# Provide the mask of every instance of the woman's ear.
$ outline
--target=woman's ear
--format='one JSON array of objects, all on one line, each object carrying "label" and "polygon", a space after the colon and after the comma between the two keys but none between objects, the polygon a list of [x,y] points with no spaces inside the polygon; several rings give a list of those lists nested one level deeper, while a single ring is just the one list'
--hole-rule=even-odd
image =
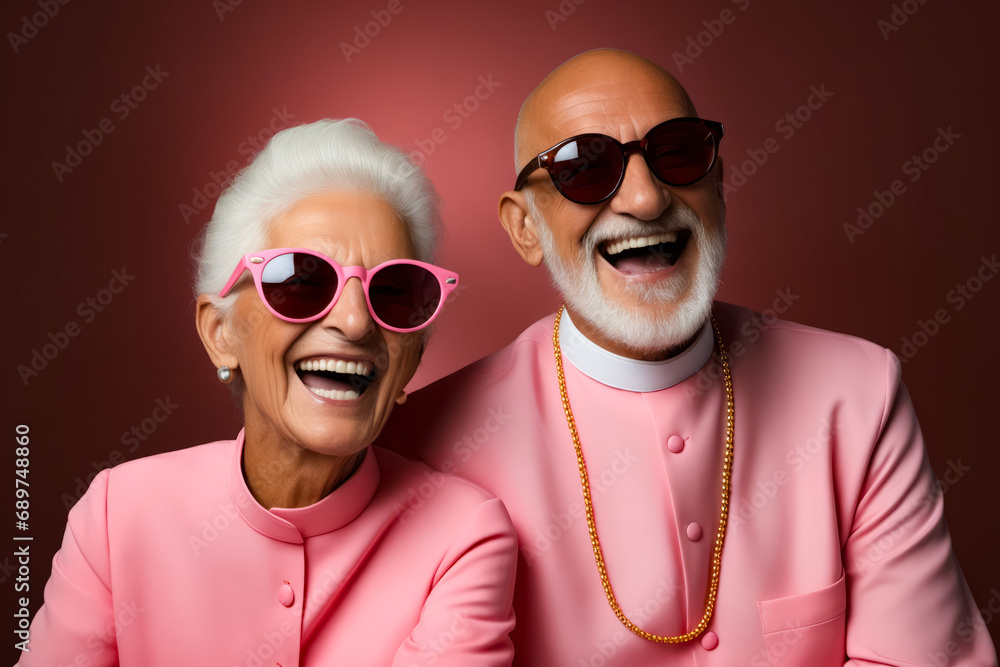
[{"label": "woman's ear", "polygon": [[225,366],[235,371],[239,366],[239,362],[232,348],[232,339],[229,321],[215,304],[211,300],[207,294],[200,294],[197,300],[195,318],[196,326],[199,336],[213,364],[217,368]]},{"label": "woman's ear", "polygon": [[533,266],[540,266],[544,254],[535,229],[536,224],[545,224],[540,221],[532,219],[523,193],[518,191],[508,191],[501,195],[498,212],[501,224],[507,232],[513,245],[525,262]]}]

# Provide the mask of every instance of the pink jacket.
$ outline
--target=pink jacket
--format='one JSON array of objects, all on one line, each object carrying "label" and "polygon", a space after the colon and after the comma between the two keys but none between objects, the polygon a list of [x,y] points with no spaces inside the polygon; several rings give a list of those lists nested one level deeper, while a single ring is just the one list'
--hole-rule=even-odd
[{"label": "pink jacket", "polygon": [[513,650],[508,635],[514,624],[511,602],[517,548],[510,520],[501,502],[464,480],[436,472],[378,448],[369,448],[359,470],[344,484],[315,505],[297,509],[264,509],[251,496],[241,473],[242,431],[236,441],[222,441],[133,461],[101,473],[70,513],[62,549],[56,554],[43,601],[30,629],[30,652],[21,654],[21,666],[85,665],[247,667],[357,665],[418,665],[509,666]]},{"label": "pink jacket", "polygon": [[[517,528],[521,556],[515,593],[515,664],[547,666],[829,667],[845,665],[996,666],[995,650],[950,547],[940,491],[930,467],[910,397],[900,381],[900,363],[890,351],[866,341],[781,321],[765,326],[747,310],[717,302],[716,315],[730,356],[735,395],[735,446],[730,521],[723,554],[718,605],[705,635],[681,645],[654,644],[630,633],[613,614],[602,589],[588,535],[577,462],[561,404],[552,351],[552,315],[535,323],[508,347],[416,393],[393,417],[380,442],[478,483],[504,501]],[[630,392],[599,383],[565,362],[567,386],[590,475],[597,525],[612,586],[626,615],[648,632],[679,635],[695,627],[703,614],[720,503],[725,432],[724,389],[718,363],[712,360],[681,383],[659,391]]]}]

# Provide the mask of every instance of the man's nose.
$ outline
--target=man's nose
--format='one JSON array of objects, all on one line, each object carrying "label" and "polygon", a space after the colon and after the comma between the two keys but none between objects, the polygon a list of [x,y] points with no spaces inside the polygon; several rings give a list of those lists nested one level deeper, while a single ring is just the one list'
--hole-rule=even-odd
[{"label": "man's nose", "polygon": [[655,220],[671,205],[671,197],[668,190],[650,171],[643,157],[637,150],[627,156],[626,169],[623,182],[617,193],[610,201],[611,210],[618,214],[629,215],[642,220]]},{"label": "man's nose", "polygon": [[322,327],[341,332],[346,339],[353,341],[362,340],[375,329],[376,324],[370,314],[360,279],[352,277],[347,279],[342,292],[331,310],[322,321]]}]

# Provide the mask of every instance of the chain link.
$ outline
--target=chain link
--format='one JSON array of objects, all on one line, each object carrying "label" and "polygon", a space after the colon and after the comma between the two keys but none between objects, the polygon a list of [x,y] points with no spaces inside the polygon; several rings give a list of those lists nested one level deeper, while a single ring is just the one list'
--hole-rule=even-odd
[{"label": "chain link", "polygon": [[711,573],[704,615],[696,627],[683,635],[669,636],[656,635],[640,628],[624,614],[620,606],[610,583],[596,527],[588,473],[575,420],[568,397],[559,338],[559,330],[564,304],[555,318],[553,334],[553,344],[557,374],[563,408],[576,453],[580,475],[589,533],[597,567],[607,599],[617,618],[633,633],[652,642],[674,644],[687,642],[701,635],[707,628],[713,614],[718,591],[722,554],[728,518],[734,445],[734,401],[732,380],[727,355],[715,317],[710,315],[722,366],[726,392],[727,413],[726,444],[722,477],[721,511],[712,560]]}]

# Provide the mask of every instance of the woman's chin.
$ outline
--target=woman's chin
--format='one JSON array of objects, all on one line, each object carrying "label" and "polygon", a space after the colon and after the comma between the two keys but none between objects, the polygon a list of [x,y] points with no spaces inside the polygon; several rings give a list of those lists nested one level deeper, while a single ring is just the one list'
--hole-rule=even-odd
[{"label": "woman's chin", "polygon": [[335,457],[345,457],[353,455],[365,449],[373,438],[369,438],[367,434],[359,432],[354,425],[342,424],[335,428],[310,428],[308,432],[301,433],[298,444],[303,448],[316,454]]}]

